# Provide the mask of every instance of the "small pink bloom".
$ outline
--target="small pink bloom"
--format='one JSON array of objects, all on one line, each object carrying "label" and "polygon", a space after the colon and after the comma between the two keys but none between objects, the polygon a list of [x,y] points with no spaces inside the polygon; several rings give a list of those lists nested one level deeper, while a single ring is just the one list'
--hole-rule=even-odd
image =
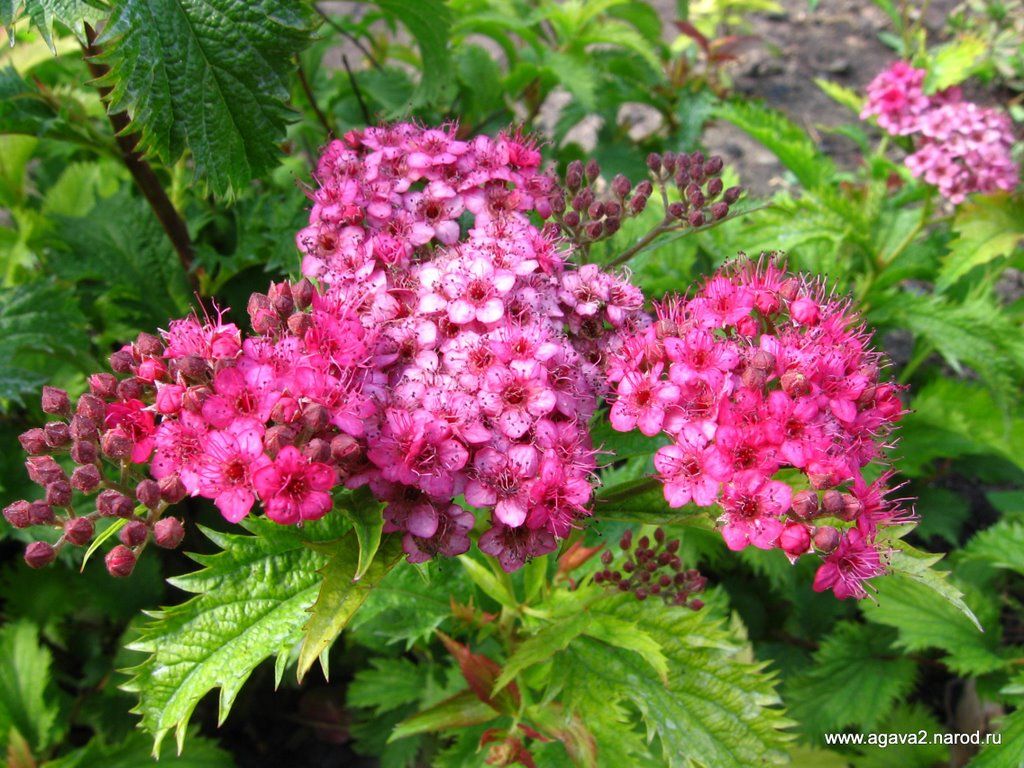
[{"label": "small pink bloom", "polygon": [[270,463],[270,459],[263,454],[262,425],[250,420],[237,420],[223,430],[210,432],[206,437],[197,468],[199,495],[212,499],[225,518],[230,522],[237,523],[248,514],[255,500],[252,484],[252,474],[261,467]]},{"label": "small pink bloom", "polygon": [[252,472],[252,483],[264,505],[268,517],[278,523],[288,525],[303,521],[319,519],[332,508],[332,500],[329,492],[336,482],[335,470],[327,464],[310,461],[294,446],[284,446],[272,462],[266,463]]}]

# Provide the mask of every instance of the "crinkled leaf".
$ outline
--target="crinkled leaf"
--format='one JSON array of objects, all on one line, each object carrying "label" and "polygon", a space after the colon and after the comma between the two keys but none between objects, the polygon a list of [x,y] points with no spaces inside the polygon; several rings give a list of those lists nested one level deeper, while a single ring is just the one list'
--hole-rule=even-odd
[{"label": "crinkled leaf", "polygon": [[187,745],[180,755],[164,755],[157,764],[150,755],[151,744],[144,734],[134,732],[125,741],[110,745],[104,744],[101,738],[95,738],[86,746],[70,753],[57,760],[45,763],[42,768],[137,768],[148,765],[157,765],[162,768],[231,768],[235,763],[231,755],[212,741],[197,734],[190,734]]},{"label": "crinkled leaf", "polygon": [[1014,198],[1004,193],[978,197],[960,206],[957,211],[953,227],[957,237],[949,244],[949,252],[943,260],[936,282],[936,289],[942,291],[951,286],[976,267],[987,264],[1000,257],[1012,254],[1024,237],[1024,198]]},{"label": "crinkled leaf", "polygon": [[6,749],[8,737],[12,730],[18,733],[33,752],[40,752],[52,743],[59,710],[54,697],[53,684],[50,675],[51,654],[40,643],[38,629],[28,621],[16,621],[0,629],[0,752]]},{"label": "crinkled leaf", "polygon": [[609,707],[627,703],[639,711],[651,737],[658,735],[665,763],[673,768],[709,765],[725,767],[785,763],[787,735],[780,730],[790,724],[781,713],[774,678],[763,663],[749,661],[749,647],[704,610],[695,612],[683,608],[667,607],[656,601],[639,602],[628,596],[616,595],[601,599],[589,608],[594,613],[604,613],[634,624],[656,641],[668,662],[668,683],[661,681],[652,666],[635,652],[583,635],[555,657],[551,680],[568,710],[578,712],[585,721],[606,716]]},{"label": "crinkled leaf", "polygon": [[482,701],[471,690],[466,690],[406,719],[397,725],[389,737],[389,742],[423,733],[433,733],[449,729],[461,728],[486,723],[498,717],[498,712],[490,706]]},{"label": "crinkled leaf", "polygon": [[59,22],[69,29],[80,41],[85,42],[85,23],[94,24],[106,17],[105,5],[97,0],[1,0],[0,5],[0,22],[13,42],[13,25],[22,15],[26,15],[38,30],[51,50],[56,52],[53,40],[53,28],[55,22]]},{"label": "crinkled leaf", "polygon": [[140,694],[134,712],[142,716],[141,725],[155,737],[155,753],[167,732],[174,728],[180,750],[191,714],[200,699],[214,688],[220,688],[219,720],[224,721],[243,683],[259,663],[272,656],[287,656],[302,636],[302,627],[321,584],[318,572],[326,558],[306,545],[310,542],[336,539],[345,524],[341,515],[331,515],[302,529],[280,526],[264,518],[250,518],[242,524],[254,535],[220,533],[204,528],[205,534],[223,550],[215,555],[191,555],[203,567],[193,573],[170,580],[173,585],[196,596],[182,604],[155,612],[130,648],[147,654],[145,661],[128,671],[131,677],[124,689]]},{"label": "crinkled leaf", "polygon": [[969,763],[969,768],[1019,768],[1024,762],[1024,710],[1020,709],[1004,717],[999,724],[1000,743],[984,746],[977,757]]},{"label": "crinkled leaf", "polygon": [[522,671],[532,666],[548,660],[557,653],[563,650],[585,630],[589,618],[583,611],[574,615],[546,624],[534,632],[518,646],[506,662],[498,679],[495,684],[496,691],[507,685]]},{"label": "crinkled leaf", "polygon": [[962,82],[973,74],[977,65],[982,61],[989,47],[986,41],[975,35],[964,34],[949,42],[937,47],[931,52],[924,85],[925,92],[931,94]]},{"label": "crinkled leaf", "polygon": [[315,604],[311,608],[312,615],[306,624],[298,662],[298,676],[300,681],[315,662],[333,643],[371,592],[398,562],[402,555],[401,537],[392,535],[385,539],[375,558],[368,564],[362,577],[357,582],[356,577],[361,550],[357,535],[353,530],[338,542],[314,546],[320,553],[328,557],[327,562],[319,572],[323,579]]},{"label": "crinkled leaf", "polygon": [[895,703],[912,688],[916,674],[916,664],[892,648],[893,631],[870,624],[844,622],[837,625],[831,634],[823,640],[812,661],[803,673],[788,680],[783,693],[791,714],[801,725],[802,731],[816,736],[822,733],[839,731],[852,724],[868,731],[883,721]]},{"label": "crinkled leaf", "polygon": [[963,561],[984,563],[992,568],[1011,570],[1024,576],[1024,523],[1006,520],[1002,520],[991,527],[980,532],[973,537],[960,553]]},{"label": "crinkled leaf", "polygon": [[426,685],[426,666],[414,663],[406,658],[395,658],[379,657],[371,659],[369,666],[360,669],[349,684],[346,693],[346,704],[351,707],[373,709],[379,715],[419,701]]},{"label": "crinkled leaf", "polygon": [[132,119],[131,129],[141,136],[139,148],[171,165],[188,149],[194,158],[196,174],[218,195],[232,195],[277,165],[284,128],[294,115],[288,107],[288,75],[294,65],[293,56],[307,46],[312,26],[311,8],[299,0],[116,0],[114,12],[99,42],[104,51],[103,60],[111,69],[104,82],[112,88],[109,108],[112,112],[127,111]]}]

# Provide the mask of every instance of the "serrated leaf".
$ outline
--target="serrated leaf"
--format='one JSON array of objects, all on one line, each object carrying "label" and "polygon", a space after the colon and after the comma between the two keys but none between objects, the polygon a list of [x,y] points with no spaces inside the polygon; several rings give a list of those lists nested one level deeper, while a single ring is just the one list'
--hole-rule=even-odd
[{"label": "serrated leaf", "polygon": [[478,698],[472,691],[466,690],[404,720],[395,727],[387,741],[391,742],[422,733],[434,733],[449,729],[463,728],[489,722],[499,716],[498,712]]},{"label": "serrated leaf", "polygon": [[[889,742],[885,745],[865,745],[857,748],[861,754],[852,758],[853,768],[928,768],[949,764],[949,748],[941,744],[902,744]],[[891,734],[917,734],[922,733],[944,735],[944,727],[927,707],[920,703],[897,705],[885,720],[884,727],[876,729]]]},{"label": "serrated leaf", "polygon": [[401,537],[392,535],[386,539],[360,580],[355,580],[361,550],[356,534],[351,532],[338,542],[316,546],[317,551],[328,557],[327,563],[318,572],[323,578],[316,601],[311,610],[312,615],[306,624],[297,667],[298,677],[300,681],[315,662],[333,643],[371,592],[398,562],[402,555]]},{"label": "serrated leaf", "polygon": [[864,98],[855,91],[831,81],[819,78],[815,78],[814,82],[823,92],[839,104],[845,106],[859,116],[864,104]]},{"label": "serrated leaf", "polygon": [[358,543],[358,555],[357,564],[352,580],[359,581],[373,562],[381,542],[383,526],[382,504],[376,501],[366,489],[360,489],[352,493],[351,502],[341,509],[352,524]]},{"label": "serrated leaf", "polygon": [[111,68],[104,81],[111,89],[109,111],[127,111],[132,120],[130,129],[140,135],[139,150],[158,157],[166,164],[174,164],[188,148],[194,158],[196,174],[219,196],[234,196],[249,182],[275,167],[280,153],[278,145],[293,114],[287,106],[289,74],[293,66],[293,56],[307,45],[312,27],[312,10],[301,0],[116,0],[113,15],[98,42],[103,49],[102,60]]},{"label": "serrated leaf", "polygon": [[931,590],[959,611],[971,621],[979,632],[984,632],[983,627],[974,613],[964,600],[963,593],[950,581],[948,572],[938,570],[932,567],[942,559],[944,555],[928,553],[918,550],[902,540],[894,540],[889,543],[892,548],[889,559],[889,572],[904,575]]},{"label": "serrated leaf", "polygon": [[982,61],[988,49],[988,45],[982,38],[972,35],[958,35],[956,39],[937,47],[930,52],[930,59],[924,84],[925,93],[931,94],[962,82],[973,74],[977,65]]},{"label": "serrated leaf", "polygon": [[1024,762],[1024,710],[1019,709],[1004,717],[999,724],[1000,743],[984,746],[978,756],[968,764],[970,768],[1019,768]]},{"label": "serrated leaf", "polygon": [[518,602],[510,587],[510,583],[506,580],[499,579],[492,570],[468,554],[459,557],[459,561],[473,582],[487,595],[503,606],[513,609],[517,608]]},{"label": "serrated leaf", "polygon": [[948,666],[964,674],[982,674],[1002,668],[1007,662],[999,653],[998,633],[994,627],[984,634],[957,608],[948,602],[936,599],[935,591],[902,573],[876,578],[873,582],[877,590],[875,601],[865,600],[859,604],[866,619],[896,628],[899,634],[897,644],[911,652],[935,648],[943,649],[949,654],[945,660]]},{"label": "serrated leaf", "polygon": [[[101,738],[93,738],[86,747],[69,753],[54,761],[44,763],[42,768],[138,768],[149,764],[157,765],[150,755],[151,744],[144,734],[134,733],[121,743],[106,745]],[[230,768],[236,764],[231,755],[211,740],[191,733],[186,748],[181,755],[164,755],[159,762],[159,768]]]},{"label": "serrated leaf", "polygon": [[590,606],[590,612],[611,615],[623,621],[634,623],[659,645],[668,662],[668,685],[660,680],[648,662],[636,653],[583,635],[556,656],[552,668],[552,686],[561,692],[561,700],[568,710],[578,712],[585,722],[606,716],[609,708],[625,702],[639,710],[650,737],[659,736],[664,763],[672,768],[713,765],[722,768],[785,763],[787,742],[791,738],[780,730],[790,724],[778,709],[779,699],[772,674],[765,672],[764,664],[748,661],[749,647],[704,610],[695,612],[637,600],[623,594],[602,598]]},{"label": "serrated leaf", "polygon": [[346,691],[346,704],[351,707],[373,709],[376,716],[419,701],[426,683],[426,668],[405,658],[378,657],[371,660],[370,665],[359,670],[349,684]]},{"label": "serrated leaf", "polygon": [[532,666],[546,661],[565,648],[585,630],[589,617],[581,612],[572,616],[547,624],[535,631],[515,649],[504,665],[494,687],[496,693],[511,682],[522,671]]},{"label": "serrated leaf", "polygon": [[826,732],[837,732],[852,724],[868,732],[885,719],[895,702],[911,690],[916,676],[916,664],[893,649],[891,642],[895,635],[892,629],[843,621],[822,642],[805,672],[788,680],[784,690],[784,698],[789,706],[789,712],[799,723],[803,732],[816,736]]},{"label": "serrated leaf", "polygon": [[54,692],[50,674],[51,657],[49,651],[40,645],[38,629],[28,621],[16,621],[0,629],[0,751],[6,751],[8,737],[12,730],[19,734],[33,752],[38,753],[47,748],[52,742],[59,709],[53,696]]},{"label": "serrated leaf", "polygon": [[779,112],[772,110],[758,102],[734,100],[720,104],[714,111],[715,116],[735,125],[772,152],[785,167],[789,169],[804,187],[812,190],[822,187],[835,176],[836,170],[834,163],[820,152],[815,143],[806,132]]},{"label": "serrated leaf", "polygon": [[1002,520],[994,525],[976,534],[968,543],[960,553],[962,561],[980,561],[993,568],[1012,570],[1024,576],[1024,523]]},{"label": "serrated leaf", "polygon": [[419,104],[431,103],[451,81],[452,73],[448,43],[452,22],[451,12],[443,0],[371,0],[388,14],[405,25],[417,42],[422,62],[420,84],[414,100]]},{"label": "serrated leaf", "polygon": [[94,25],[106,16],[106,12],[101,4],[95,0],[3,0],[0,4],[0,23],[5,29],[9,38],[13,41],[13,24],[23,15],[28,16],[32,25],[37,28],[51,51],[56,52],[52,36],[55,22],[59,22],[69,29],[84,44],[86,40],[84,27],[86,23]]},{"label": "serrated leaf", "polygon": [[204,567],[197,571],[171,580],[175,586],[196,596],[184,603],[156,612],[129,648],[149,654],[143,662],[127,671],[131,677],[124,689],[139,694],[139,703],[132,711],[142,716],[141,726],[155,737],[154,752],[158,753],[163,737],[174,728],[180,749],[185,737],[188,721],[198,701],[214,688],[220,688],[219,720],[224,721],[240,688],[258,664],[272,656],[287,655],[302,636],[302,628],[321,583],[316,571],[325,564],[325,557],[306,546],[311,541],[324,541],[338,537],[344,524],[341,515],[332,515],[300,529],[280,526],[264,518],[248,518],[242,525],[254,535],[219,533],[203,528],[204,532],[222,551],[214,555],[191,556]]},{"label": "serrated leaf", "polygon": [[949,251],[943,260],[936,282],[936,290],[941,292],[950,287],[975,268],[989,263],[998,258],[1011,255],[1024,238],[1024,198],[1013,198],[1006,194],[994,194],[975,198],[961,205],[957,210],[953,226],[957,236],[949,245]]}]

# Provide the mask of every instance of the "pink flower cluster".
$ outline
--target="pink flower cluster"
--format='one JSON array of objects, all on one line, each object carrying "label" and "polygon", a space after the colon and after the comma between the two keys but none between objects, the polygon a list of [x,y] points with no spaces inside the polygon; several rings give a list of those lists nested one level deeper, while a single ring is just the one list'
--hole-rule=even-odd
[{"label": "pink flower cluster", "polygon": [[982,108],[971,102],[962,101],[960,89],[953,87],[928,96],[922,91],[926,72],[903,61],[897,61],[875,78],[868,86],[868,98],[860,117],[866,119],[875,116],[880,127],[893,135],[917,135],[916,150],[904,160],[912,174],[937,187],[942,195],[954,204],[959,204],[970,194],[976,192],[1012,191],[1019,182],[1018,169],[1012,158],[1013,133],[1010,119],[999,110]]},{"label": "pink flower cluster", "polygon": [[827,556],[815,582],[816,590],[832,588],[838,597],[864,596],[862,581],[883,570],[874,542],[878,527],[906,517],[884,499],[883,483],[867,484],[860,470],[880,455],[880,440],[902,414],[897,385],[879,380],[879,359],[846,302],[827,295],[821,285],[788,275],[770,260],[757,265],[747,262],[725,268],[709,279],[692,299],[669,299],[657,307],[657,322],[626,339],[609,364],[609,377],[617,386],[609,420],[617,431],[639,430],[648,437],[665,432],[672,441],[655,453],[654,462],[670,507],[721,505],[720,530],[729,548],[737,551],[751,544],[762,549],[781,548],[793,560],[816,549]]},{"label": "pink flower cluster", "polygon": [[468,506],[490,512],[490,527],[480,536],[479,547],[512,571],[528,558],[550,552],[588,512],[595,462],[587,425],[601,392],[599,362],[620,328],[632,329],[645,320],[640,290],[592,265],[571,269],[551,230],[538,230],[524,215],[531,210],[548,215],[552,179],[539,173],[540,155],[528,141],[512,135],[459,141],[452,130],[399,125],[368,130],[331,143],[320,161],[310,225],[298,234],[305,275],[318,280],[333,303],[358,304],[365,331],[376,336],[362,390],[371,394],[376,408],[363,419],[364,462],[346,480],[350,488],[366,484],[385,502],[385,530],[402,532],[410,561],[422,561],[438,553],[453,555],[466,551],[475,516],[452,500],[461,495]]}]

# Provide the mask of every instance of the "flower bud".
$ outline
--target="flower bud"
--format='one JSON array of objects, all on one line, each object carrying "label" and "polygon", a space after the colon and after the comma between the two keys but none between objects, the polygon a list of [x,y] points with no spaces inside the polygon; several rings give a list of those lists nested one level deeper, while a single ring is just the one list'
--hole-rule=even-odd
[{"label": "flower bud", "polygon": [[282,317],[286,317],[292,313],[295,307],[289,284],[286,281],[281,283],[271,283],[268,295],[272,308]]},{"label": "flower bud", "polygon": [[573,160],[567,167],[565,178],[565,182],[566,186],[569,190],[574,192],[581,187],[583,180],[583,166],[580,160]]},{"label": "flower bud", "polygon": [[841,536],[838,530],[831,526],[820,526],[815,529],[812,539],[814,547],[817,551],[827,554],[835,550],[839,543]]},{"label": "flower bud", "polygon": [[717,176],[723,170],[724,162],[720,156],[714,155],[707,159],[705,163],[703,164],[705,173],[710,176]]},{"label": "flower bud", "polygon": [[580,217],[577,211],[571,210],[564,215],[563,220],[564,224],[570,228],[574,228],[578,226],[580,222]]},{"label": "flower bud", "polygon": [[42,409],[45,413],[57,415],[69,415],[71,407],[70,400],[67,392],[61,389],[50,386],[44,386],[42,391],[41,400],[41,405]]},{"label": "flower bud", "polygon": [[117,398],[121,400],[128,400],[139,399],[144,396],[146,389],[146,382],[139,378],[133,376],[120,381],[117,387]]},{"label": "flower bud", "polygon": [[651,172],[656,174],[660,172],[662,164],[662,159],[660,155],[656,153],[650,153],[647,157],[646,163],[648,168]]},{"label": "flower bud", "polygon": [[65,507],[69,506],[72,500],[72,488],[69,481],[65,479],[60,479],[46,486],[45,497],[47,504],[58,507]]},{"label": "flower bud", "polygon": [[858,498],[848,493],[841,494],[842,504],[842,508],[839,514],[840,518],[846,521],[853,521],[860,517],[864,510],[864,505]]},{"label": "flower bud", "polygon": [[317,438],[312,439],[300,449],[303,456],[314,462],[324,463],[329,461],[331,457],[331,445],[328,441]]},{"label": "flower bud", "polygon": [[330,423],[330,412],[323,406],[316,404],[310,404],[304,408],[301,419],[303,428],[315,434],[324,430]]},{"label": "flower bud", "polygon": [[792,511],[795,516],[803,520],[811,519],[818,514],[819,509],[818,496],[814,491],[806,490],[802,490],[794,495],[792,501]]},{"label": "flower bud", "polygon": [[181,480],[177,475],[168,475],[158,481],[161,499],[168,504],[175,504],[183,500],[187,494],[187,490]]},{"label": "flower bud", "polygon": [[343,464],[349,462],[358,457],[360,453],[360,446],[357,440],[349,435],[345,434],[339,434],[332,439],[331,444],[331,456],[336,463]]},{"label": "flower bud", "polygon": [[105,557],[105,562],[108,573],[113,577],[122,578],[130,576],[136,564],[136,557],[134,553],[124,545],[118,545],[111,550]]},{"label": "flower bud", "polygon": [[172,415],[178,413],[181,409],[183,396],[185,389],[182,385],[174,384],[159,384],[157,388],[155,405],[158,412],[164,415]]},{"label": "flower bud", "polygon": [[56,520],[56,516],[51,506],[43,501],[35,501],[30,504],[29,511],[29,517],[30,525],[52,525]]},{"label": "flower bud", "polygon": [[298,337],[303,337],[312,326],[312,319],[308,313],[304,312],[296,312],[288,317],[287,324],[289,331],[294,335]]},{"label": "flower bud", "polygon": [[88,380],[90,391],[93,395],[102,399],[111,399],[115,396],[118,379],[112,374],[108,373],[97,373],[90,376]]},{"label": "flower bud", "polygon": [[549,198],[549,204],[552,211],[557,214],[563,214],[566,208],[566,202],[564,193],[560,190],[559,190]]},{"label": "flower bud", "polygon": [[632,185],[627,177],[622,174],[618,174],[612,179],[611,188],[614,194],[620,199],[626,197],[631,190]]},{"label": "flower bud", "polygon": [[144,357],[158,357],[162,355],[164,350],[164,346],[159,338],[149,333],[142,332],[138,335],[134,345],[137,352]]},{"label": "flower bud", "polygon": [[809,297],[802,297],[797,299],[790,304],[790,314],[794,321],[802,325],[813,326],[817,324],[820,318],[820,309],[818,303]]},{"label": "flower bud", "polygon": [[67,479],[65,472],[52,456],[30,456],[24,464],[31,480],[42,487],[57,481]]},{"label": "flower bud", "polygon": [[279,452],[282,447],[289,445],[293,445],[297,436],[297,431],[295,427],[291,425],[274,425],[267,429],[264,438],[264,446],[266,451],[269,455],[274,456]]},{"label": "flower bud", "polygon": [[759,370],[766,372],[772,371],[775,367],[776,361],[775,356],[763,349],[758,349],[750,359],[750,365]]},{"label": "flower bud", "polygon": [[806,378],[803,373],[795,370],[788,370],[780,377],[780,383],[783,390],[789,395],[793,397],[800,397],[809,393],[810,389]]},{"label": "flower bud", "polygon": [[149,358],[143,361],[138,367],[137,377],[142,381],[151,384],[158,381],[163,380],[167,377],[167,369],[162,360]]},{"label": "flower bud", "polygon": [[53,448],[58,448],[70,443],[71,436],[68,424],[61,422],[52,422],[45,425],[44,430],[44,436],[48,447]]},{"label": "flower bud", "polygon": [[37,541],[29,544],[26,548],[24,555],[24,560],[29,567],[36,569],[44,567],[52,563],[56,556],[56,551],[53,546],[45,542]]},{"label": "flower bud", "polygon": [[686,204],[680,201],[674,201],[669,204],[667,210],[668,214],[674,218],[679,219],[685,219],[687,212]]},{"label": "flower bud", "polygon": [[109,358],[110,365],[113,371],[117,373],[130,373],[134,362],[134,358],[129,348],[126,347],[111,354]]},{"label": "flower bud", "polygon": [[131,517],[134,513],[135,506],[130,498],[115,490],[109,489],[100,493],[97,498],[96,507],[98,513],[104,517]]},{"label": "flower bud", "polygon": [[676,171],[678,159],[674,152],[669,151],[662,154],[661,165],[667,175],[671,176]]},{"label": "flower bud", "polygon": [[786,554],[792,558],[796,558],[810,550],[811,538],[807,526],[801,523],[791,523],[786,525],[779,537],[778,543],[780,547]]},{"label": "flower bud", "polygon": [[697,228],[703,226],[705,222],[705,216],[700,210],[694,210],[689,214],[688,221],[691,227]]},{"label": "flower bud", "polygon": [[706,194],[709,199],[713,199],[723,192],[723,184],[720,178],[713,178],[707,183],[706,190]]},{"label": "flower bud", "polygon": [[84,416],[74,415],[69,424],[69,434],[72,439],[76,441],[86,440],[87,441],[98,439],[98,430],[95,422]]},{"label": "flower bud", "polygon": [[130,438],[117,430],[112,429],[107,431],[101,438],[101,448],[104,454],[110,458],[116,460],[125,460],[131,457],[133,449],[133,444]]},{"label": "flower bud", "polygon": [[705,196],[699,187],[695,184],[691,183],[686,188],[685,195],[690,204],[695,208],[701,208],[705,203]]},{"label": "flower bud", "polygon": [[159,547],[166,549],[173,549],[179,546],[184,537],[185,533],[182,522],[177,517],[166,517],[157,521],[154,526],[153,533],[154,543]]},{"label": "flower bud", "polygon": [[86,464],[76,468],[71,477],[71,487],[83,493],[89,493],[96,489],[102,480],[102,477],[98,467],[93,464]]},{"label": "flower bud", "polygon": [[205,402],[212,395],[212,391],[207,387],[196,386],[188,388],[183,394],[182,399],[182,409],[192,413],[200,413]]},{"label": "flower bud", "polygon": [[44,430],[40,428],[32,428],[20,434],[18,440],[27,455],[34,456],[46,453],[49,448],[46,441],[46,436]]},{"label": "flower bud", "polygon": [[72,445],[70,453],[73,460],[78,464],[90,464],[95,463],[98,457],[98,451],[95,443],[85,440],[76,440]]},{"label": "flower bud", "polygon": [[730,205],[736,202],[742,193],[742,188],[738,186],[734,186],[725,190],[723,200]]},{"label": "flower bud", "polygon": [[203,381],[210,377],[210,365],[204,358],[193,355],[189,355],[176,359],[175,364],[177,371],[187,379],[194,381]]},{"label": "flower bud", "polygon": [[156,508],[160,503],[161,499],[160,488],[157,481],[150,479],[144,479],[137,484],[136,489],[136,497],[138,501],[150,509]]},{"label": "flower bud", "polygon": [[833,488],[824,492],[821,499],[821,507],[825,514],[837,517],[841,516],[844,509],[842,494]]},{"label": "flower bud", "polygon": [[589,221],[585,227],[585,233],[589,240],[596,240],[600,238],[603,232],[604,227],[602,221]]},{"label": "flower bud", "polygon": [[31,524],[30,513],[30,503],[25,500],[19,500],[10,504],[3,509],[3,515],[6,521],[12,526],[19,529],[26,528]]},{"label": "flower bud", "polygon": [[600,164],[594,159],[590,159],[587,163],[585,167],[586,176],[589,182],[592,183],[600,176]]},{"label": "flower bud", "polygon": [[297,309],[302,310],[307,308],[311,305],[314,292],[314,287],[308,279],[304,278],[291,286],[292,298]]},{"label": "flower bud", "polygon": [[64,537],[70,544],[77,546],[82,546],[88,543],[92,539],[94,532],[94,526],[92,521],[86,517],[76,517],[66,520],[63,527]]},{"label": "flower bud", "polygon": [[588,217],[592,219],[601,219],[605,214],[605,205],[599,201],[595,201],[589,205],[587,212]]},{"label": "flower bud", "polygon": [[723,201],[719,201],[711,205],[710,210],[711,216],[715,221],[719,221],[725,218],[729,213],[729,205]]},{"label": "flower bud", "polygon": [[[77,402],[76,413],[90,420],[95,424],[99,425],[103,423],[106,415],[106,406],[103,400],[95,395],[87,394],[83,394]],[[112,396],[116,393],[116,383],[113,389]]]},{"label": "flower bud", "polygon": [[606,237],[613,235],[618,231],[621,225],[621,220],[616,217],[611,218],[606,218],[603,223],[603,235]]},{"label": "flower bud", "polygon": [[126,547],[136,547],[145,542],[149,534],[149,529],[147,525],[140,520],[131,520],[121,528],[118,534],[119,539]]}]

